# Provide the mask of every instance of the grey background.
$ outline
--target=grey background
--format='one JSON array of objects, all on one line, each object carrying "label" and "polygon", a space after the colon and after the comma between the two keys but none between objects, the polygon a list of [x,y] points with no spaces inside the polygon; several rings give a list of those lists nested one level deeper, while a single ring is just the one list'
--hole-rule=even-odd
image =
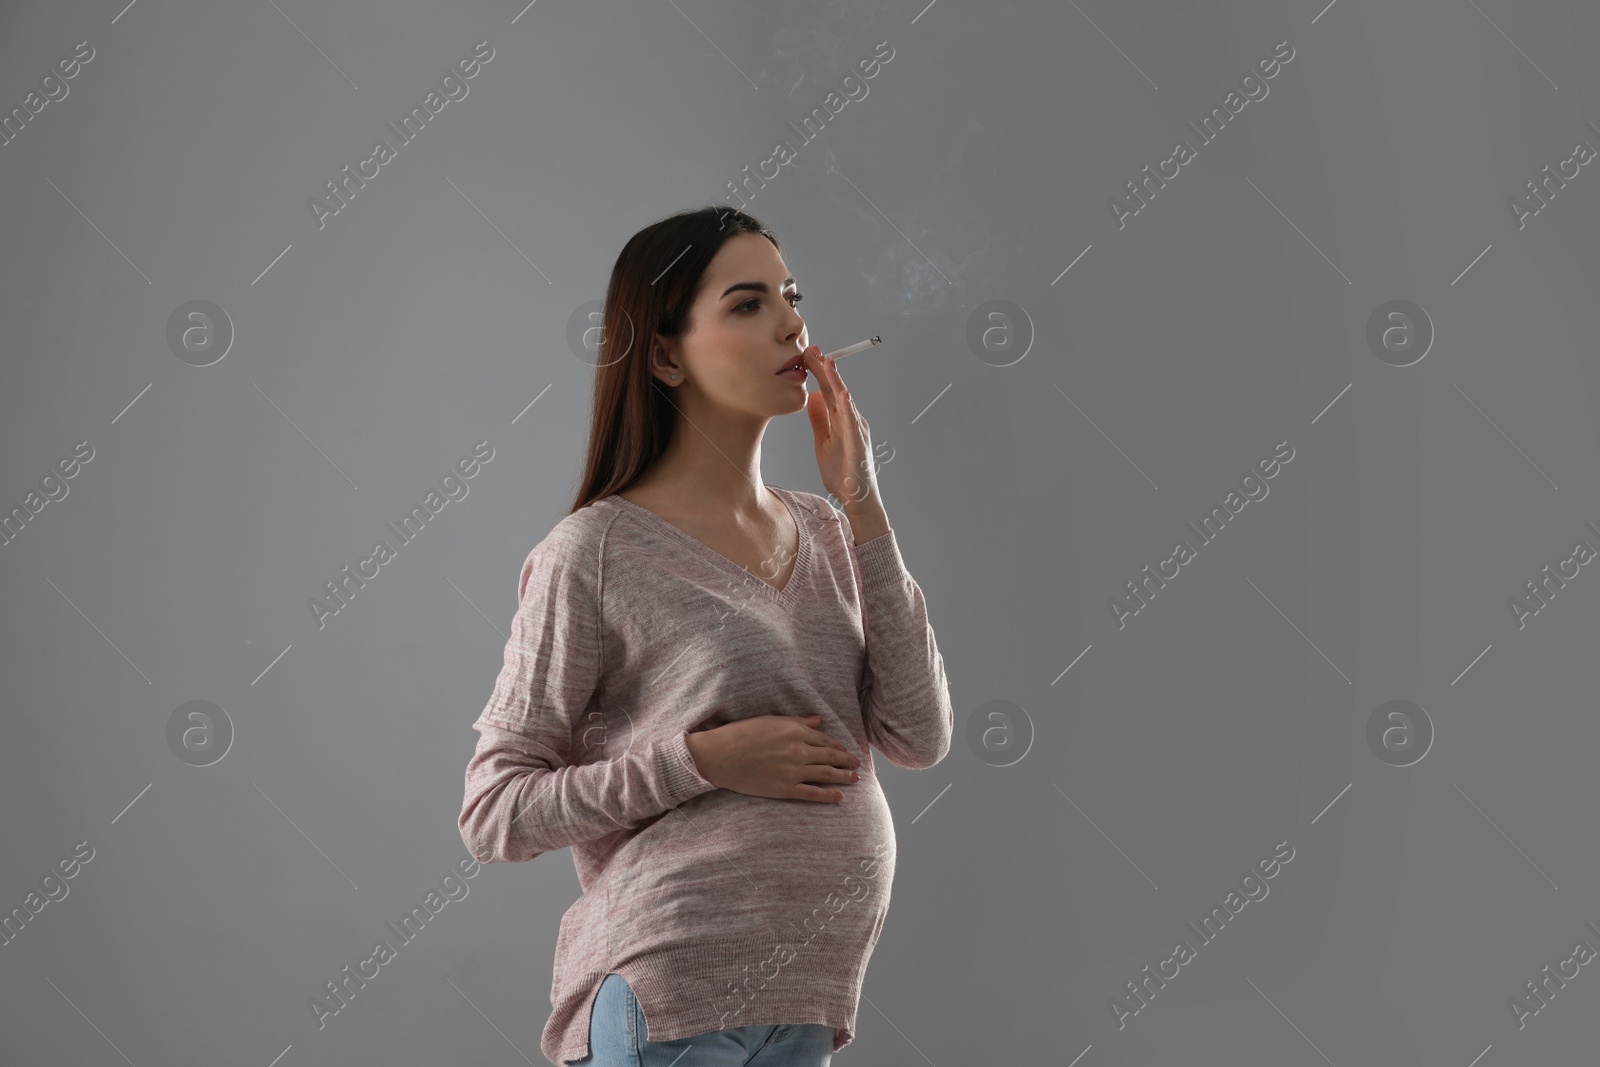
[{"label": "grey background", "polygon": [[[799,154],[748,206],[782,238],[814,340],[831,349],[880,332],[886,345],[840,367],[891,461],[880,472],[884,502],[935,625],[958,718],[950,757],[926,773],[880,764],[901,845],[892,906],[842,1064],[1535,1064],[1592,1059],[1600,981],[1587,967],[1519,1031],[1507,1002],[1600,924],[1593,790],[1598,579],[1587,568],[1521,630],[1507,604],[1596,524],[1598,168],[1592,163],[1519,232],[1507,202],[1600,122],[1594,4],[1553,0],[1255,3],[618,4],[138,4],[8,5],[0,16],[0,110],[10,112],[82,39],[97,55],[0,155],[4,226],[0,505],[9,512],[82,440],[96,455],[0,554],[6,688],[0,761],[1,911],[16,908],[81,840],[96,854],[0,955],[0,1062],[38,1064],[539,1064],[558,917],[579,891],[568,855],[488,868],[320,1032],[307,1003],[467,855],[455,827],[474,720],[493,687],[522,558],[571,504],[593,371],[563,340],[573,309],[600,296],[621,243],[662,214],[724,199],[727,183],[787,139]],[[1283,439],[1296,457],[1124,630],[1106,605]],[[494,460],[322,630],[306,604],[483,439]],[[1283,39],[1297,52],[1255,101],[1120,231],[1107,205]],[[306,206],[483,39],[496,56],[323,230]],[[1121,1030],[1108,1003],[1284,839],[1296,858]],[[1400,297],[1427,310],[1438,336],[1420,363],[1390,367],[1364,341],[1372,310]],[[1420,763],[1390,767],[1365,744],[1372,710],[1398,697],[1421,705],[1437,734]],[[195,298],[221,305],[237,333],[225,358],[196,368],[167,347],[168,316]],[[1026,358],[1000,368],[965,343],[973,309],[998,298],[1024,309],[1036,334]],[[168,719],[191,699],[222,707],[236,734],[219,763],[190,767],[168,747]],[[1033,731],[1025,758],[996,768],[965,740],[972,715],[993,699],[1020,705]],[[803,414],[769,427],[766,480],[822,493]],[[809,145],[790,129],[885,39],[896,55]]]}]

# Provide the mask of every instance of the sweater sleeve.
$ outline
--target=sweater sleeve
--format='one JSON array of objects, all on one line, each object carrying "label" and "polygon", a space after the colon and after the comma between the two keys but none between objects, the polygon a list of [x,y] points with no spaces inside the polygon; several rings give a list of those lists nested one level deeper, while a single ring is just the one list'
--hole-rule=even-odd
[{"label": "sweater sleeve", "polygon": [[522,567],[517,608],[492,696],[473,726],[480,736],[466,771],[464,801],[458,824],[463,842],[480,862],[522,862],[549,851],[635,826],[717,786],[699,776],[682,734],[633,746],[616,758],[573,763],[578,740],[582,738],[602,671],[599,548],[585,546],[575,524],[557,528],[532,551]]},{"label": "sweater sleeve", "polygon": [[857,546],[846,515],[845,530],[858,569],[867,652],[862,711],[867,737],[893,764],[910,769],[927,769],[942,760],[948,752],[954,728],[954,716],[943,663],[928,616],[922,591],[905,567],[893,530]]}]

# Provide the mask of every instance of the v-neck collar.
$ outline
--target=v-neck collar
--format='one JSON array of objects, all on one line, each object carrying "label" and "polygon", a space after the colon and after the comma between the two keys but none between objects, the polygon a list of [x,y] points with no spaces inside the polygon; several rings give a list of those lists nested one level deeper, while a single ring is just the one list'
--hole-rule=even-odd
[{"label": "v-neck collar", "polygon": [[615,493],[608,498],[681,543],[705,560],[743,577],[754,577],[761,587],[758,593],[780,604],[786,604],[794,599],[809,568],[811,552],[810,537],[799,506],[790,499],[789,491],[775,486],[767,485],[789,512],[797,531],[797,559],[782,590],[774,588],[769,582],[711,548],[684,530],[668,521],[654,511]]}]

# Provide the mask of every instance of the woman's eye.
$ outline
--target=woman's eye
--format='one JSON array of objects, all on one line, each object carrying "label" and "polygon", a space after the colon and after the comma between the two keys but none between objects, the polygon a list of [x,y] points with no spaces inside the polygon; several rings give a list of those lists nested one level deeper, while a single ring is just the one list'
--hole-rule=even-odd
[{"label": "woman's eye", "polygon": [[[736,310],[742,311],[747,310],[754,311],[756,305],[759,305],[761,298],[755,297],[736,306]],[[792,292],[787,294],[790,299],[791,307],[796,306],[803,298],[803,294],[796,292]]]}]

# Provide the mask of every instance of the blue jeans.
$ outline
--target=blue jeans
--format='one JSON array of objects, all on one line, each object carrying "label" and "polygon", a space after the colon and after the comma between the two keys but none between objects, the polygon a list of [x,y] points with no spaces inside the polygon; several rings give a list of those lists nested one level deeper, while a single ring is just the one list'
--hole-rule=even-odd
[{"label": "blue jeans", "polygon": [[781,1067],[829,1067],[832,1055],[833,1027],[820,1024],[789,1024],[733,1027],[680,1039],[657,1042],[648,1039],[645,1017],[628,983],[620,974],[610,973],[602,982],[592,1006],[590,1026],[590,1056],[573,1062],[573,1067]]}]

